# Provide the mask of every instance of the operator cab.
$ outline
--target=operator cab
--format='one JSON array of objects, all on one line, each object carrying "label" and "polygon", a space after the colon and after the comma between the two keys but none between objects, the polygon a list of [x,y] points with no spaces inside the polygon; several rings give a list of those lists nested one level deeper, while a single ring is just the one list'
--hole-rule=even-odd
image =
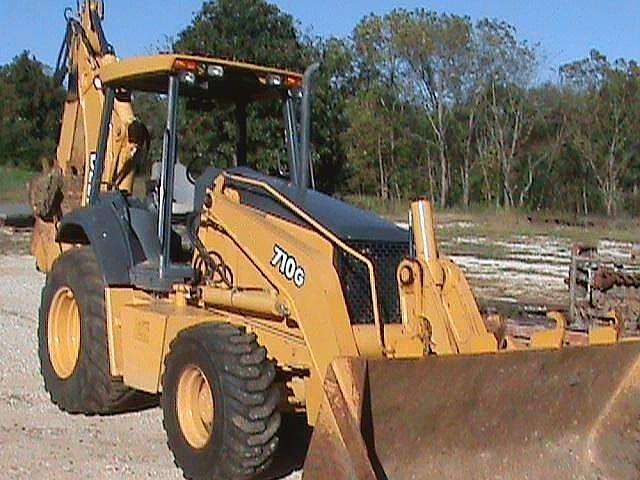
[{"label": "operator cab", "polygon": [[[143,92],[166,96],[167,101],[177,117],[177,125],[188,126],[193,122],[192,112],[212,112],[217,106],[219,110],[210,114],[220,116],[220,107],[233,112],[235,131],[229,134],[235,138],[235,151],[232,153],[218,149],[196,153],[197,148],[188,150],[180,141],[178,131],[174,132],[176,137],[175,156],[173,213],[180,217],[199,208],[194,202],[197,179],[204,171],[203,166],[234,167],[258,163],[254,160],[248,163],[247,108],[252,103],[274,100],[282,102],[288,138],[293,142],[297,142],[296,133],[295,104],[301,96],[303,76],[293,72],[212,58],[186,55],[161,55],[153,57],[126,60],[104,67],[101,72],[101,80],[109,87],[126,92]],[[289,156],[287,164],[283,165],[278,157],[278,170],[280,175],[290,176],[292,172],[296,173],[297,145],[287,145],[294,154]],[[151,168],[150,183],[158,195],[164,159],[156,158]],[[175,96],[171,97],[171,78],[176,78]],[[165,132],[172,128],[171,121],[168,117]],[[226,111],[223,118],[213,119],[227,123]]]},{"label": "operator cab", "polygon": [[[408,236],[405,231],[375,215],[308,188],[312,172],[310,158],[310,110],[312,80],[319,67],[316,63],[308,68],[304,76],[296,73],[207,57],[167,54],[122,61],[103,67],[99,75],[106,95],[98,146],[92,171],[89,196],[90,208],[111,209],[121,228],[128,236],[122,250],[130,253],[126,262],[129,278],[116,282],[161,292],[170,291],[173,285],[192,279],[195,273],[190,261],[194,249],[199,248],[197,232],[207,189],[212,187],[216,178],[224,173],[267,184],[340,238],[370,253],[376,244],[397,245],[400,253],[408,251]],[[103,180],[105,158],[114,103],[117,96],[130,92],[148,92],[167,96],[167,115],[163,138],[162,161],[152,167],[152,181],[157,185],[143,202],[124,192],[113,191]],[[179,159],[179,120],[186,118],[179,112],[185,105],[206,111],[215,105],[232,105],[237,127],[235,154],[224,169],[214,165],[220,161],[207,162],[210,166],[196,175],[188,154]],[[247,167],[247,108],[252,102],[279,101],[282,107],[287,158],[286,165],[279,169],[280,178],[255,171]],[[241,204],[295,223],[302,223],[299,218],[264,191],[244,185],[238,185]],[[180,242],[174,227],[183,220],[191,251],[181,256]],[[394,281],[384,282],[393,288]]]},{"label": "operator cab", "polygon": [[[212,158],[207,164],[226,163],[228,167],[245,167],[247,163],[247,108],[251,103],[275,100],[281,102],[285,124],[288,157],[285,168],[280,169],[280,174],[287,174],[289,182],[296,184],[298,175],[308,178],[308,173],[302,173],[299,155],[297,105],[302,97],[303,76],[294,72],[208,57],[176,54],[163,54],[154,56],[128,59],[103,67],[100,72],[105,98],[99,143],[94,162],[88,202],[93,206],[105,200],[113,203],[115,209],[127,209],[128,225],[133,234],[131,251],[138,252],[129,273],[133,284],[147,289],[166,290],[173,284],[189,279],[193,274],[188,257],[178,252],[180,243],[174,227],[176,223],[184,223],[192,239],[206,191],[223,169],[211,166],[198,173],[193,159],[179,150],[178,126],[182,118],[189,122],[188,114],[190,110],[208,111],[219,105],[228,105],[234,110],[237,132],[234,156],[225,162]],[[141,202],[122,192],[108,192],[109,188],[102,180],[113,106],[118,96],[141,92],[165,96],[167,104],[167,115],[162,142],[162,160],[152,163],[147,198]]]}]

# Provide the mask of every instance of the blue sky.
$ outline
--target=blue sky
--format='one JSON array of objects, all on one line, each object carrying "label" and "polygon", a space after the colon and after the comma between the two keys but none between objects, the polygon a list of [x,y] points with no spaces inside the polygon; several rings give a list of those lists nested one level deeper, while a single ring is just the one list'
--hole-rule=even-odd
[{"label": "blue sky", "polygon": [[[276,0],[275,3],[298,19],[303,30],[310,30],[321,35],[347,35],[360,18],[370,12],[383,13],[395,7],[413,8],[420,7],[467,15],[473,18],[491,17],[503,19],[517,27],[520,37],[541,45],[546,57],[541,76],[549,78],[560,64],[586,56],[591,48],[598,48],[612,59],[621,57],[640,59],[640,0],[438,0],[422,1],[378,0]],[[105,25],[108,37],[121,57],[148,53],[164,42],[165,35],[173,35],[190,22],[193,14],[202,4],[202,0],[107,0],[107,19]],[[46,63],[53,65],[63,34],[64,22],[62,16],[64,6],[74,4],[76,0],[0,0],[0,64],[6,63],[22,50],[29,49]]]}]

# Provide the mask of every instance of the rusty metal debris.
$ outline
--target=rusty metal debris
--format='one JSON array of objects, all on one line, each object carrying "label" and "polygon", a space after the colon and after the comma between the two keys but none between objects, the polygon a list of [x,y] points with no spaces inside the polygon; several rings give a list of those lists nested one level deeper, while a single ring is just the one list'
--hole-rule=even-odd
[{"label": "rusty metal debris", "polygon": [[568,281],[570,294],[570,315],[571,323],[574,328],[585,330],[595,324],[611,324],[614,317],[624,324],[624,335],[637,335],[640,330],[640,266],[634,264],[631,254],[627,265],[621,265],[619,259],[613,259],[599,254],[596,248],[589,246],[577,245],[572,248],[572,258]]},{"label": "rusty metal debris", "polygon": [[640,274],[636,273],[630,273],[613,269],[606,266],[602,265],[597,268],[593,277],[593,285],[596,290],[607,291],[614,287],[627,287],[640,288]]}]

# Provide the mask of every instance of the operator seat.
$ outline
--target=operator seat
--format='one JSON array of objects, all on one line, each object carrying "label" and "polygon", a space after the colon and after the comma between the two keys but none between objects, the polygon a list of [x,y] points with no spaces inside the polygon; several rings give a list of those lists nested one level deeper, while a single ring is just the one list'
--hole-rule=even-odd
[{"label": "operator seat", "polygon": [[[177,162],[175,166],[174,181],[174,196],[172,210],[173,215],[182,216],[192,213],[194,209],[195,186],[188,180],[187,169],[182,163]],[[152,165],[151,176],[151,180],[155,182],[159,185],[161,176],[162,166],[162,162],[157,162]]]}]

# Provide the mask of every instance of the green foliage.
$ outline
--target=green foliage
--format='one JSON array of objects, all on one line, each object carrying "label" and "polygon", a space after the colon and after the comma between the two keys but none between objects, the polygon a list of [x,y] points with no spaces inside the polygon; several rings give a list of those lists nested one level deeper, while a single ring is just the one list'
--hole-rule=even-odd
[{"label": "green foliage", "polygon": [[[595,49],[588,57],[561,67],[561,83],[536,83],[540,54],[538,47],[518,37],[514,27],[500,20],[471,18],[421,9],[412,10],[396,9],[384,15],[368,15],[360,21],[348,38],[311,38],[300,33],[293,18],[265,0],[215,0],[206,2],[172,44],[174,51],[204,54],[301,71],[315,60],[323,62],[314,96],[312,133],[314,181],[318,189],[359,199],[377,197],[376,203],[403,205],[408,198],[425,195],[442,204],[470,209],[565,210],[572,215],[601,212],[609,215],[640,212],[640,67],[632,60],[611,61]],[[25,52],[0,70],[0,164],[37,168],[41,157],[54,154],[63,95],[38,61]],[[180,157],[184,164],[228,166],[235,164],[236,129],[233,105],[223,105],[210,112],[191,110],[182,103]],[[250,105],[248,112],[249,165],[274,174],[286,160],[280,102]],[[136,94],[134,110],[147,123],[153,139],[150,159],[159,161],[166,110],[160,97]]]},{"label": "green foliage", "polygon": [[625,192],[636,197],[640,156],[640,72],[636,63],[619,60],[612,65],[605,56],[594,50],[588,58],[567,65],[562,68],[563,77],[573,101],[567,104],[569,137],[573,148],[588,167],[588,173],[595,181],[595,185],[600,194],[600,199],[608,215],[614,215],[623,203]]},{"label": "green foliage", "polygon": [[[303,69],[303,50],[293,18],[263,0],[217,0],[206,2],[195,16],[190,26],[178,34],[174,47],[176,52],[201,53],[241,61],[296,70]],[[236,128],[234,106],[230,105],[207,112],[190,111],[182,115],[181,156],[185,164],[194,161],[201,168],[207,165],[232,166],[235,161]],[[248,159],[251,166],[272,173],[277,171],[279,161],[286,163],[285,151],[283,145],[281,102],[274,101],[248,105]]]},{"label": "green foliage", "polygon": [[12,165],[34,170],[40,168],[42,157],[52,158],[55,154],[64,94],[45,71],[45,66],[38,61],[27,51],[14,58],[10,64],[0,67],[0,165]]},{"label": "green foliage", "polygon": [[384,198],[394,195],[422,195],[427,191],[429,196],[444,205],[460,201],[468,207],[472,193],[482,193],[487,200],[513,205],[517,187],[513,185],[519,172],[517,153],[522,139],[522,115],[527,104],[524,94],[536,65],[536,49],[517,39],[513,27],[503,22],[485,19],[473,24],[469,18],[417,9],[413,11],[395,10],[384,16],[369,15],[355,27],[352,37],[355,58],[353,74],[357,88],[349,103],[350,123],[344,139],[348,146],[349,162],[355,169],[349,185],[358,185],[356,191],[372,194],[377,183],[377,193]]},{"label": "green foliage", "polygon": [[32,179],[35,174],[33,171],[11,166],[4,166],[0,165],[0,202],[17,203],[22,203],[27,202],[27,191],[26,184]]}]

